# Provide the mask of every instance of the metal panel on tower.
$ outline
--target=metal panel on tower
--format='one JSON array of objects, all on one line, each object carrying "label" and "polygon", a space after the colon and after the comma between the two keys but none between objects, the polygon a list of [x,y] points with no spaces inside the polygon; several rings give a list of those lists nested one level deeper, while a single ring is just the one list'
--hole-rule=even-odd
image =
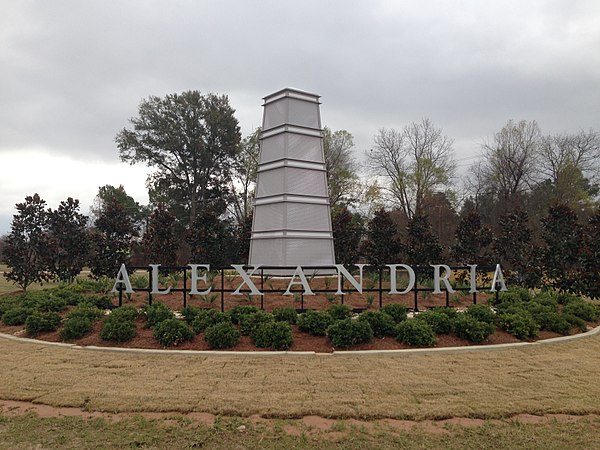
[{"label": "metal panel on tower", "polygon": [[[264,111],[253,223],[250,246],[249,265],[276,266],[332,266],[335,262],[332,229],[322,137],[319,96],[287,87],[264,98]],[[278,269],[264,272],[275,274],[290,274],[294,271]],[[326,269],[318,273],[330,273]]]}]

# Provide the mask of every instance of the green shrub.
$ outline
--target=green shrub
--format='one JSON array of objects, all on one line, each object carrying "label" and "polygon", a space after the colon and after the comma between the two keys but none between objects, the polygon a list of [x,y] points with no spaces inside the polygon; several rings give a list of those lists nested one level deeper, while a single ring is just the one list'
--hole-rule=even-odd
[{"label": "green shrub", "polygon": [[102,328],[100,332],[100,337],[104,340],[122,342],[128,341],[134,338],[137,333],[135,324],[132,319],[128,319],[126,314],[115,314],[116,310],[104,319]]},{"label": "green shrub", "polygon": [[113,288],[114,284],[114,279],[104,276],[94,280],[88,278],[76,277],[74,286],[71,288],[81,292],[92,292],[101,294],[105,294],[109,292]]},{"label": "green shrub", "polygon": [[271,348],[277,350],[287,350],[293,345],[293,337],[291,325],[287,322],[281,321],[263,323],[257,326],[251,336],[256,346],[263,348]]},{"label": "green shrub", "polygon": [[524,311],[520,314],[503,314],[498,317],[500,327],[512,335],[520,339],[537,336],[540,327],[534,320],[532,316],[528,312]]},{"label": "green shrub", "polygon": [[425,347],[429,347],[434,345],[436,341],[436,336],[431,326],[426,322],[422,320],[416,320],[406,320],[397,325],[397,330],[396,339],[400,342],[402,342],[412,346]]},{"label": "green shrub", "polygon": [[138,311],[135,307],[130,305],[119,307],[112,310],[109,316],[115,318],[112,320],[118,320],[135,321],[139,315]]},{"label": "green shrub", "polygon": [[576,295],[564,292],[561,292],[556,294],[556,299],[558,303],[558,304],[565,305],[573,301],[581,300],[579,299],[581,298]]},{"label": "green shrub", "polygon": [[93,305],[88,303],[81,303],[67,313],[66,317],[69,318],[79,317],[83,317],[88,319],[93,322],[97,319],[103,316],[103,311],[102,311]]},{"label": "green shrub", "polygon": [[343,320],[352,317],[352,311],[349,307],[345,305],[340,304],[338,305],[332,305],[327,309],[327,313],[332,317],[334,321],[337,320]]},{"label": "green shrub", "polygon": [[[499,293],[499,303],[518,303],[527,302],[531,300],[531,296],[529,290],[525,288],[513,288],[508,291],[502,292]],[[495,297],[492,297],[491,301],[495,301]]]},{"label": "green shrub", "polygon": [[581,332],[586,332],[587,330],[587,325],[585,321],[581,318],[574,315],[573,314],[563,313],[563,318],[571,325],[578,328]]},{"label": "green shrub", "polygon": [[563,311],[566,314],[572,315],[577,317],[585,321],[592,322],[598,320],[599,312],[598,308],[594,305],[580,298],[572,300],[565,305]]},{"label": "green shrub", "polygon": [[160,323],[166,320],[174,319],[175,317],[173,311],[169,309],[169,307],[161,303],[154,303],[151,305],[145,305],[142,309],[142,313],[146,320],[145,327],[148,328],[153,328]]},{"label": "green shrub", "polygon": [[489,306],[480,304],[473,304],[468,307],[466,313],[468,315],[479,321],[491,324],[495,323],[496,319],[496,314]]},{"label": "green shrub", "polygon": [[466,313],[457,315],[453,322],[454,329],[457,336],[475,343],[480,343],[487,339],[495,330],[494,326],[488,323],[480,321]]},{"label": "green shrub", "polygon": [[209,327],[221,322],[230,322],[230,316],[215,309],[201,309],[200,311],[193,320],[191,324],[192,328],[196,334],[205,331]]},{"label": "green shrub", "polygon": [[392,303],[385,305],[381,308],[381,312],[382,312],[391,316],[395,323],[399,323],[407,319],[407,307],[401,304]]},{"label": "green shrub", "polygon": [[81,292],[77,290],[72,288],[73,285],[68,285],[66,286],[62,286],[52,291],[52,295],[62,299],[70,306],[75,306],[81,302],[86,298]]},{"label": "green shrub", "polygon": [[96,306],[97,308],[105,310],[113,307],[112,301],[110,297],[106,295],[96,296],[98,295],[92,295],[90,296],[86,296],[82,302],[90,303]]},{"label": "green shrub", "polygon": [[48,312],[44,313],[40,312],[35,312],[26,318],[25,324],[25,328],[28,335],[34,336],[42,332],[54,331],[58,328],[61,322],[61,316],[56,312]]},{"label": "green shrub", "polygon": [[456,317],[458,313],[457,310],[451,307],[438,307],[440,308],[435,308],[434,311],[439,312],[445,314],[448,318],[452,320]]},{"label": "green shrub", "polygon": [[226,312],[229,314],[232,324],[240,324],[240,320],[242,316],[254,314],[261,312],[261,310],[255,306],[245,305],[239,305]]},{"label": "green shrub", "polygon": [[196,306],[187,306],[181,310],[181,313],[184,319],[187,323],[191,325],[195,318],[205,310]]},{"label": "green shrub", "polygon": [[281,308],[277,308],[273,309],[272,314],[276,322],[286,322],[290,324],[296,324],[298,315],[296,311],[293,307],[285,307]]},{"label": "green shrub", "polygon": [[368,322],[375,337],[382,338],[386,336],[394,336],[396,331],[396,324],[391,316],[380,311],[366,311],[359,315],[358,321],[364,321]]},{"label": "green shrub", "polygon": [[32,312],[30,309],[23,307],[13,307],[12,309],[8,309],[2,316],[2,322],[7,325],[12,326],[23,325],[28,317]]},{"label": "green shrub", "polygon": [[44,291],[31,292],[26,294],[23,298],[22,305],[27,308],[33,311],[46,312],[59,312],[65,310],[67,306],[67,302],[63,299],[52,294],[44,290]]},{"label": "green shrub", "polygon": [[559,333],[563,335],[569,335],[571,328],[571,324],[566,320],[564,316],[556,311],[545,311],[543,312],[539,312],[533,316],[534,320],[537,322],[540,327],[540,329]]},{"label": "green shrub", "polygon": [[364,320],[362,321],[350,319],[343,319],[335,322],[327,328],[327,334],[333,346],[337,348],[346,348],[358,344],[370,342],[373,337],[373,331],[368,321]]},{"label": "green shrub", "polygon": [[220,322],[206,329],[204,335],[205,340],[212,349],[222,349],[234,347],[239,342],[240,336],[240,332],[229,322]]},{"label": "green shrub", "polygon": [[0,319],[4,314],[5,312],[16,307],[22,307],[22,297],[6,296],[8,297],[0,297]]},{"label": "green shrub", "polygon": [[185,341],[192,340],[195,336],[195,334],[191,327],[184,322],[174,318],[167,319],[160,322],[154,327],[153,334],[154,338],[164,347],[175,346]]},{"label": "green shrub", "polygon": [[67,318],[64,323],[62,330],[60,331],[60,335],[61,339],[66,340],[71,340],[80,338],[91,331],[93,330],[94,324],[93,320],[88,317],[84,315],[76,315]]},{"label": "green shrub", "polygon": [[261,325],[265,323],[274,322],[274,319],[272,315],[261,311],[253,314],[244,315],[240,316],[240,331],[242,335],[252,335],[257,328]]},{"label": "green shrub", "polygon": [[422,312],[415,316],[415,320],[422,320],[429,324],[433,328],[434,333],[439,334],[449,334],[452,330],[452,319],[446,314],[438,309],[433,309]]},{"label": "green shrub", "polygon": [[320,312],[316,311],[308,311],[299,315],[297,321],[299,329],[312,335],[317,336],[325,336],[328,327],[333,323],[333,319],[331,315],[323,311]]}]

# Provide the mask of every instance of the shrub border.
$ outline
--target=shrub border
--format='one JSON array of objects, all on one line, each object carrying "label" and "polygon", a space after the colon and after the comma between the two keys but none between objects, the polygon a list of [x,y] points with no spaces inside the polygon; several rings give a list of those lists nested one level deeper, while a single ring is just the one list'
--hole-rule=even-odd
[{"label": "shrub border", "polygon": [[453,353],[497,351],[514,349],[533,348],[542,345],[551,345],[571,342],[575,340],[591,338],[600,333],[600,325],[583,333],[567,336],[562,336],[531,342],[525,342],[485,345],[471,345],[455,347],[425,348],[381,350],[335,350],[331,353],[320,353],[312,351],[229,351],[207,350],[175,350],[111,347],[87,346],[58,342],[52,342],[0,333],[0,338],[25,343],[54,347],[61,347],[69,349],[89,351],[112,352],[147,354],[174,354],[194,356],[238,356],[245,357],[260,356],[279,357],[283,355],[291,356],[402,356],[409,354]]}]

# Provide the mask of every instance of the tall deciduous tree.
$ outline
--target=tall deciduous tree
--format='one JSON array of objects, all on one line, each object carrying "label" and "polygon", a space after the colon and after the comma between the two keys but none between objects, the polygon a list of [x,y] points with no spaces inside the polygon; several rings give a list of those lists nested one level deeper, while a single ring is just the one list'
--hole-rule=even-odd
[{"label": "tall deciduous tree", "polygon": [[57,210],[48,210],[48,259],[50,271],[60,280],[70,282],[79,274],[89,258],[90,242],[87,227],[88,217],[79,212],[79,200],[69,197],[66,201],[62,201]]},{"label": "tall deciduous tree", "polygon": [[148,215],[147,209],[145,206],[141,205],[132,197],[128,195],[123,185],[115,186],[107,184],[107,185],[98,187],[98,192],[90,209],[91,215],[93,220],[97,219],[106,206],[108,204],[114,202],[122,205],[127,214],[129,214],[134,224],[139,227],[144,219],[146,219]]},{"label": "tall deciduous tree", "polygon": [[357,172],[357,166],[352,151],[354,144],[352,134],[345,130],[341,130],[333,131],[327,127],[323,128],[323,145],[325,161],[327,172],[327,178],[330,202],[332,206],[347,205],[355,201],[358,194],[357,187],[359,183]]},{"label": "tall deciduous tree", "polygon": [[433,194],[437,190],[447,189],[453,176],[456,165],[454,160],[453,141],[443,134],[441,129],[435,127],[429,119],[424,119],[419,123],[415,123],[405,126],[401,132],[393,129],[380,129],[374,140],[374,146],[367,155],[373,174],[383,180],[382,187],[389,202],[402,209],[408,218],[424,214],[423,202],[426,196]]},{"label": "tall deciduous tree", "polygon": [[511,120],[496,134],[491,142],[482,145],[483,152],[481,164],[477,167],[479,178],[483,184],[485,192],[492,195],[494,199],[501,202],[509,208],[521,205],[522,194],[529,190],[535,184],[537,172],[537,158],[541,141],[541,132],[536,122],[521,121],[516,123]]},{"label": "tall deciduous tree", "polygon": [[233,194],[229,209],[235,218],[238,226],[244,226],[248,219],[252,215],[252,211],[260,152],[260,137],[261,129],[257,128],[253,133],[242,140],[239,153],[233,162],[233,171],[232,178],[230,182],[230,189]]},{"label": "tall deciduous tree", "polygon": [[30,284],[48,281],[51,277],[47,264],[48,258],[47,231],[48,216],[45,207],[46,203],[37,193],[32,196],[27,196],[24,202],[16,204],[17,213],[13,217],[10,233],[6,239],[4,251],[4,260],[10,270],[4,273],[5,278],[20,286],[24,292]]},{"label": "tall deciduous tree", "polygon": [[210,204],[213,209],[218,206],[224,212],[226,203],[221,200],[228,194],[233,162],[238,152],[241,138],[237,119],[227,97],[213,94],[202,95],[199,91],[188,91],[181,94],[170,94],[162,98],[154,96],[142,101],[138,110],[138,116],[131,119],[132,129],[125,128],[118,133],[115,139],[123,161],[131,163],[143,162],[156,170],[148,179],[151,200],[154,204],[162,202],[174,207],[181,205],[180,220],[186,224],[191,224],[196,218],[198,211]]}]

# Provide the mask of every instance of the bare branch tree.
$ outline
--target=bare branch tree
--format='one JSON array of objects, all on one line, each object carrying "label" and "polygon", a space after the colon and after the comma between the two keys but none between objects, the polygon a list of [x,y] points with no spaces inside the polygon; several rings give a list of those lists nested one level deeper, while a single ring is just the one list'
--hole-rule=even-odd
[{"label": "bare branch tree", "polygon": [[441,129],[435,127],[428,118],[418,123],[412,123],[404,127],[401,133],[393,129],[380,129],[374,140],[374,146],[367,155],[373,174],[385,180],[382,184],[382,188],[389,202],[400,208],[409,218],[422,213],[424,199],[439,189],[448,187],[453,176],[456,166],[454,158],[453,141],[443,134]]}]

